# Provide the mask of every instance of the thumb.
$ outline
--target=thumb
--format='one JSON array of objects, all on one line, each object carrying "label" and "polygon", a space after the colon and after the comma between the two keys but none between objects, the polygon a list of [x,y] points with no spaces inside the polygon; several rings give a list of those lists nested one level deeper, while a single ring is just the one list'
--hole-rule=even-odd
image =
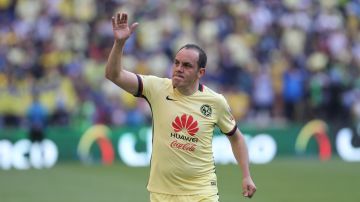
[{"label": "thumb", "polygon": [[140,24],[136,22],[134,23],[130,26],[130,30],[132,34],[136,28],[136,27]]}]

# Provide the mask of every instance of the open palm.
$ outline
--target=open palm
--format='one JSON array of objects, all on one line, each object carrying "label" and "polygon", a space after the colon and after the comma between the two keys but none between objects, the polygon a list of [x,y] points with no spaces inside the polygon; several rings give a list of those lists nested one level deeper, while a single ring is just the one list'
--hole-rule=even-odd
[{"label": "open palm", "polygon": [[112,17],[112,21],[113,33],[116,41],[117,40],[124,42],[128,39],[131,34],[135,29],[137,27],[138,23],[133,23],[129,28],[128,22],[128,18],[126,13],[118,13],[117,12],[116,17]]}]

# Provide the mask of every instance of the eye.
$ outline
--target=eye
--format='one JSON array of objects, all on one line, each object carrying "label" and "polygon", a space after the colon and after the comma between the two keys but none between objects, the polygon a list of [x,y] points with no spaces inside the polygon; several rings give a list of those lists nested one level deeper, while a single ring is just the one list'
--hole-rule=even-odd
[{"label": "eye", "polygon": [[189,63],[185,63],[183,64],[185,68],[192,68],[192,65]]}]

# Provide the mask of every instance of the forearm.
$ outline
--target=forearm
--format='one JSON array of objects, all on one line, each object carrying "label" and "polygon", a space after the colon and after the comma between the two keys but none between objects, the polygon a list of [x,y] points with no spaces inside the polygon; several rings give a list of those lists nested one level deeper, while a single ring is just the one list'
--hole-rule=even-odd
[{"label": "forearm", "polygon": [[113,81],[115,79],[120,77],[122,69],[122,59],[124,43],[116,40],[115,41],[111,50],[106,66],[105,75],[108,79]]},{"label": "forearm", "polygon": [[248,152],[244,137],[238,129],[237,130],[233,136],[229,137],[230,142],[232,147],[232,150],[236,160],[237,160],[238,164],[242,170],[243,178],[248,177],[250,176],[249,163]]},{"label": "forearm", "polygon": [[248,152],[244,137],[239,130],[238,128],[235,133],[232,136],[228,137],[230,141],[232,147],[233,153],[242,171],[243,178],[242,181],[243,196],[251,198],[254,194],[256,191],[256,187],[254,183],[250,174],[249,165],[249,161]]}]

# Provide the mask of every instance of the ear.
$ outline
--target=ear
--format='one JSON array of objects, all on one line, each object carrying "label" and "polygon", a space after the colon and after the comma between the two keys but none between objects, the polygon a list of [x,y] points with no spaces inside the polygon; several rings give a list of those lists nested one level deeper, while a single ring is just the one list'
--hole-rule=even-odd
[{"label": "ear", "polygon": [[198,76],[199,80],[203,75],[204,77],[205,72],[205,68],[200,68],[198,72]]}]

